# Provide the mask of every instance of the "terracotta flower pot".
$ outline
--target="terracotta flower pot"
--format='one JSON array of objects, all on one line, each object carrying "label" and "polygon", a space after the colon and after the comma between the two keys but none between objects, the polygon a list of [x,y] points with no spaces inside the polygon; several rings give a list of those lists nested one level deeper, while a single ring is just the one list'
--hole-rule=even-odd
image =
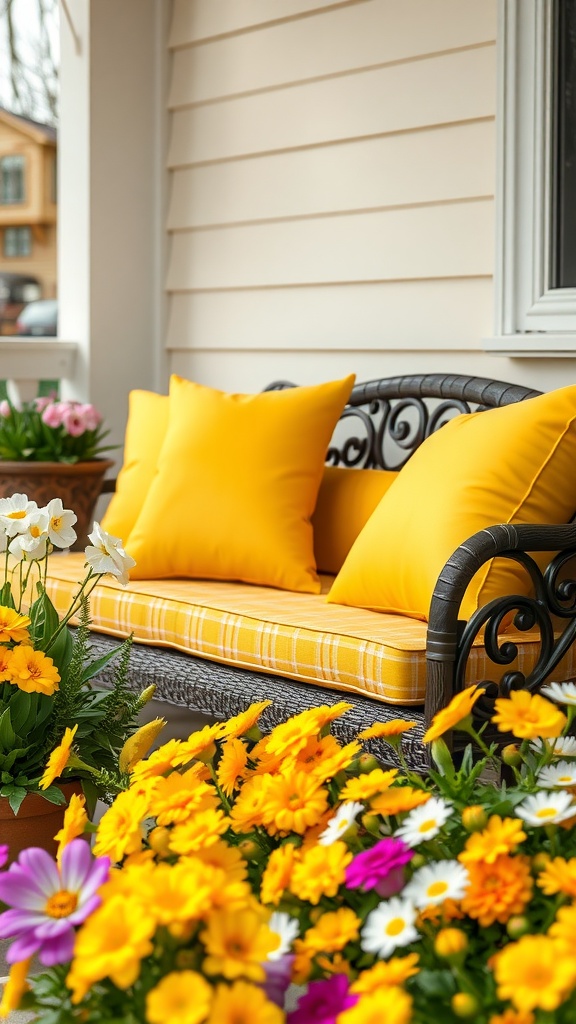
[{"label": "terracotta flower pot", "polygon": [[83,550],[88,542],[87,534],[91,532],[95,505],[101,490],[103,478],[107,470],[114,464],[113,460],[105,459],[96,459],[71,464],[52,462],[0,461],[0,497],[9,497],[15,493],[24,493],[41,506],[45,505],[53,498],[61,498],[65,508],[73,510],[78,520],[74,527],[77,534],[77,541],[74,545],[74,550]]},{"label": "terracotta flower pot", "polygon": [[9,846],[9,861],[15,860],[21,851],[30,846],[41,847],[54,857],[57,847],[54,837],[62,826],[65,809],[72,795],[82,793],[80,781],[61,783],[61,787],[67,802],[61,805],[52,804],[38,794],[27,794],[20,807],[18,815],[14,815],[6,797],[0,797],[0,842]]}]

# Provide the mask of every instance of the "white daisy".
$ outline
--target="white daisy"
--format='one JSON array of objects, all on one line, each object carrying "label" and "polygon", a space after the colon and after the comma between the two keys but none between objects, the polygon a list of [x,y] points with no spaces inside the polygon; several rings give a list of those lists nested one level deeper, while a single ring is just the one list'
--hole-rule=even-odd
[{"label": "white daisy", "polygon": [[542,687],[541,692],[543,695],[559,703],[567,705],[576,705],[576,682],[567,682],[563,683],[553,682]]},{"label": "white daisy", "polygon": [[458,900],[464,896],[469,882],[468,870],[456,860],[442,861],[424,866],[417,871],[403,891],[403,895],[414,902],[415,906],[420,909],[442,903],[447,899]]},{"label": "white daisy", "polygon": [[409,847],[413,847],[437,835],[439,831],[451,814],[452,805],[441,798],[431,797],[425,804],[415,808],[407,815],[402,824],[395,832],[395,836],[401,838]]},{"label": "white daisy", "polygon": [[49,520],[48,526],[49,540],[55,547],[62,548],[70,547],[76,539],[76,533],[72,525],[77,522],[77,516],[73,511],[64,509],[61,499],[55,498],[50,501],[46,509]]},{"label": "white daisy", "polygon": [[569,757],[576,757],[576,737],[568,736],[545,740],[539,739],[530,743],[530,747],[539,755],[547,751],[551,746],[554,756]]},{"label": "white daisy", "polygon": [[128,585],[129,578],[128,571],[136,564],[134,559],[124,551],[121,539],[105,532],[98,523],[94,521],[93,532],[88,536],[93,545],[88,545],[85,550],[86,563],[93,569],[95,573],[102,574],[108,573],[118,578],[119,582],[124,586]]},{"label": "white daisy", "polygon": [[272,961],[277,960],[291,951],[294,939],[298,937],[300,930],[299,921],[295,918],[284,912],[274,912],[271,916],[268,922],[268,928],[276,935],[278,935],[280,941],[278,947],[268,953],[267,960]]},{"label": "white daisy", "polygon": [[27,531],[30,521],[31,514],[37,510],[39,505],[34,501],[29,501],[27,495],[17,493],[8,498],[0,498],[0,520],[8,537],[13,537],[19,534]]},{"label": "white daisy", "polygon": [[368,953],[373,953],[382,958],[388,958],[397,947],[406,946],[418,939],[418,933],[414,925],[416,917],[416,910],[412,902],[404,898],[395,897],[391,899],[380,903],[368,916],[361,933],[361,948]]},{"label": "white daisy", "polygon": [[576,807],[571,794],[564,791],[543,790],[526,798],[522,803],[515,808],[515,815],[531,825],[538,826],[558,823],[576,815]]},{"label": "white daisy", "polygon": [[546,766],[542,768],[537,777],[537,781],[540,786],[546,789],[550,789],[558,787],[576,786],[576,766],[567,761],[560,761],[555,764]]},{"label": "white daisy", "polygon": [[320,845],[331,845],[342,837],[354,823],[358,813],[364,809],[362,803],[354,801],[344,802],[337,810],[335,814],[329,821],[326,827],[319,837],[318,841]]}]

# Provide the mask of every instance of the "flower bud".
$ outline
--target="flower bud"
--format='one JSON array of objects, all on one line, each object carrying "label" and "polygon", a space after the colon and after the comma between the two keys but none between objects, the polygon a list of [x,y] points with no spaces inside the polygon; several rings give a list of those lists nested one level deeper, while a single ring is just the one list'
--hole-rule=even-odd
[{"label": "flower bud", "polygon": [[369,753],[362,753],[357,760],[357,769],[360,774],[367,774],[381,766],[375,756]]},{"label": "flower bud", "polygon": [[262,859],[263,852],[259,845],[252,839],[243,839],[238,845],[238,850],[244,859],[256,861]]},{"label": "flower bud", "polygon": [[510,743],[503,748],[501,752],[501,760],[507,765],[511,767],[519,767],[523,761],[518,744]]},{"label": "flower bud", "polygon": [[411,861],[411,865],[414,870],[424,866],[427,862],[427,858],[423,854],[416,852],[412,857]]},{"label": "flower bud", "polygon": [[138,710],[142,709],[153,697],[156,691],[156,684],[151,684],[142,691],[138,698],[137,705]]},{"label": "flower bud", "polygon": [[166,720],[162,718],[156,718],[140,727],[137,731],[126,740],[119,754],[119,771],[126,774],[131,772],[135,766],[145,755],[149,750],[166,724]]},{"label": "flower bud", "polygon": [[531,926],[529,920],[523,915],[515,915],[509,919],[506,926],[506,930],[511,939],[517,940],[530,931]]},{"label": "flower bud", "polygon": [[532,859],[532,868],[535,873],[539,873],[546,868],[550,860],[550,854],[545,851],[539,851]]},{"label": "flower bud", "polygon": [[459,928],[452,927],[448,927],[440,930],[436,936],[434,944],[435,951],[438,956],[448,959],[452,957],[458,956],[464,952],[468,945],[468,939],[466,933]]},{"label": "flower bud", "polygon": [[471,805],[463,809],[462,814],[462,822],[463,826],[467,832],[473,832],[480,831],[486,827],[488,820],[488,816],[484,808],[480,805]]},{"label": "flower bud", "polygon": [[376,815],[369,813],[365,813],[361,819],[362,826],[370,833],[375,835],[379,834],[380,826],[380,818]]},{"label": "flower bud", "polygon": [[451,777],[454,775],[454,766],[450,751],[445,741],[441,737],[432,741],[431,748],[431,752],[432,758],[439,769],[441,774]]},{"label": "flower bud", "polygon": [[170,851],[170,831],[166,828],[162,826],[157,826],[148,834],[148,841],[151,849],[161,857],[165,857],[169,855]]},{"label": "flower bud", "polygon": [[463,992],[459,992],[452,997],[451,1004],[454,1014],[459,1018],[464,1019],[475,1016],[478,1013],[480,1008],[476,997],[468,993]]}]

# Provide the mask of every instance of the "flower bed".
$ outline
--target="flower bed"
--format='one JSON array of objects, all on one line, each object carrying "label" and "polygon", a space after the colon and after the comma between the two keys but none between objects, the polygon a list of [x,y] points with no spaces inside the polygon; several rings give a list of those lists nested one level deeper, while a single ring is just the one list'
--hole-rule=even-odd
[{"label": "flower bed", "polygon": [[[237,717],[168,743],[143,760],[148,739],[145,730],[128,742],[123,755],[126,785],[95,829],[93,856],[80,836],[90,828],[80,796],[73,799],[59,837],[57,865],[40,851],[28,850],[0,878],[0,896],[10,908],[0,916],[0,937],[14,938],[7,958],[14,964],[0,1008],[1,1016],[19,1005],[33,1007],[43,1024],[113,1021],[117,1024],[391,1024],[472,1021],[481,1024],[571,1024],[576,1018],[576,801],[576,741],[569,733],[576,707],[576,686],[551,684],[545,697],[518,692],[496,702],[495,725],[519,739],[498,754],[473,727],[472,710],[482,691],[471,687],[435,718],[427,735],[437,767],[425,779],[405,769],[383,770],[361,741],[379,738],[399,751],[410,721],[376,724],[344,747],[330,734],[330,723],[348,709],[344,702],[299,714],[264,736],[257,723],[268,702],[253,705]],[[471,733],[473,741],[457,769],[441,736],[454,726]],[[482,780],[485,767],[502,763],[509,765],[515,783],[501,787]],[[290,982],[302,986],[297,1008],[284,1011],[285,992]],[[35,953],[46,967],[43,973],[26,981],[29,959]]]}]

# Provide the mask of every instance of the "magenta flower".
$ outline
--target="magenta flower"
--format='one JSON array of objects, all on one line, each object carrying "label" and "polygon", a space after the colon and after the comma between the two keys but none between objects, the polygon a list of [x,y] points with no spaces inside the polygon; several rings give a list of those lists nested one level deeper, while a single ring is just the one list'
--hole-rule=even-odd
[{"label": "magenta flower", "polygon": [[108,857],[93,858],[88,844],[82,839],[75,839],[64,848],[60,869],[46,851],[34,847],[24,850],[19,857],[0,877],[0,899],[12,908],[0,915],[0,938],[15,938],[5,957],[10,964],[21,961],[37,953],[42,964],[50,966],[71,960],[75,936],[74,928],[85,920],[102,903],[96,892],[109,875],[110,861]]},{"label": "magenta flower", "polygon": [[359,995],[350,995],[348,991],[349,981],[345,974],[336,974],[325,980],[311,982],[307,990],[299,1000],[297,1008],[288,1015],[287,1020],[288,1024],[334,1024],[339,1014],[355,1005],[359,998]]},{"label": "magenta flower", "polygon": [[0,868],[4,867],[8,860],[9,852],[9,846],[4,844],[0,845]]},{"label": "magenta flower", "polygon": [[346,887],[351,888],[361,888],[366,891],[374,889],[384,898],[393,895],[402,889],[404,878],[403,868],[406,863],[410,861],[413,853],[401,839],[395,838],[384,838],[373,847],[356,855],[346,870]]}]

